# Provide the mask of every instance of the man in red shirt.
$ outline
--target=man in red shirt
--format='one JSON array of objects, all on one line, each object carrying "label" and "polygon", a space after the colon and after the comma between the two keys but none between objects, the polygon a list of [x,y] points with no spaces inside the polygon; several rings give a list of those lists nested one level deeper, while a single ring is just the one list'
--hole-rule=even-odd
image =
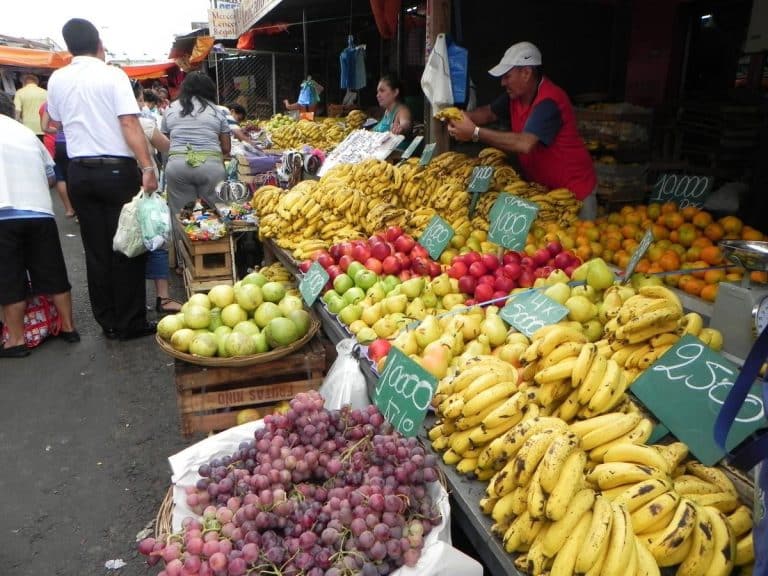
[{"label": "man in red shirt", "polygon": [[[543,75],[541,54],[536,46],[528,42],[520,42],[509,48],[499,64],[489,71],[492,76],[499,77],[506,92],[490,104],[465,113],[463,120],[449,122],[449,133],[458,140],[480,142],[517,155],[524,175],[530,181],[538,182],[552,188],[568,188],[583,204],[580,218],[591,220],[596,217],[596,177],[591,157],[578,133],[574,111],[567,94]],[[510,126],[510,131],[500,131],[479,127],[496,122]]]}]

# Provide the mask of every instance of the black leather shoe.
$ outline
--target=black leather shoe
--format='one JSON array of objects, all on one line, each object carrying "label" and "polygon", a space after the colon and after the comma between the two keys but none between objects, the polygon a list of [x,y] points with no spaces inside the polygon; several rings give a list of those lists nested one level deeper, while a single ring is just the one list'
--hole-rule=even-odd
[{"label": "black leather shoe", "polygon": [[69,332],[63,331],[59,331],[59,337],[63,339],[66,343],[75,343],[80,342],[81,339],[79,333],[75,330]]},{"label": "black leather shoe", "polygon": [[24,345],[14,346],[5,348],[0,346],[0,358],[20,358],[24,357],[29,356],[30,352],[28,348]]},{"label": "black leather shoe", "polygon": [[104,329],[103,332],[104,336],[109,340],[115,340],[119,338],[118,333],[116,330],[112,329]]},{"label": "black leather shoe", "polygon": [[150,322],[146,322],[143,326],[139,328],[126,333],[119,334],[119,339],[123,341],[128,340],[139,338],[151,335],[156,333],[157,322],[152,321]]}]

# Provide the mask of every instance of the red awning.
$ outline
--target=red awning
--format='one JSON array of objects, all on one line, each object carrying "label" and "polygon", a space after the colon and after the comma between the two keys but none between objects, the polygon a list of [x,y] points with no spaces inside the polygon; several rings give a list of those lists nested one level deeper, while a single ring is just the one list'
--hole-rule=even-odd
[{"label": "red awning", "polygon": [[166,61],[166,62],[146,64],[136,65],[122,65],[121,67],[130,78],[139,79],[139,80],[159,78],[167,75],[169,69],[174,68],[177,64],[173,61]]},{"label": "red awning", "polygon": [[44,69],[55,69],[60,68],[68,64],[71,59],[71,55],[67,52],[56,52],[23,48],[0,46],[0,65]]}]

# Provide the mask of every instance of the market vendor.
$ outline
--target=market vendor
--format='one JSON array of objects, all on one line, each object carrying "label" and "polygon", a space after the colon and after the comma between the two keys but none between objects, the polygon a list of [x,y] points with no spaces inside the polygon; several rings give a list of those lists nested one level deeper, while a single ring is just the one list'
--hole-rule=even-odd
[{"label": "market vendor", "polygon": [[[591,157],[578,133],[574,111],[567,94],[542,73],[542,57],[537,47],[529,42],[521,42],[510,46],[499,63],[488,72],[499,79],[506,92],[490,104],[465,113],[463,119],[451,121],[448,128],[449,134],[458,140],[480,142],[517,155],[525,178],[552,188],[567,188],[583,203],[580,215],[580,219],[595,220],[597,211],[596,196],[597,181]],[[500,131],[480,127],[495,122],[510,126],[510,131]]]},{"label": "market vendor", "polygon": [[377,100],[379,104],[384,110],[384,114],[381,120],[371,129],[375,132],[390,132],[394,134],[408,136],[412,128],[411,121],[411,113],[408,107],[402,102],[403,94],[403,87],[401,82],[395,77],[391,75],[383,75],[379,81],[377,88]]}]

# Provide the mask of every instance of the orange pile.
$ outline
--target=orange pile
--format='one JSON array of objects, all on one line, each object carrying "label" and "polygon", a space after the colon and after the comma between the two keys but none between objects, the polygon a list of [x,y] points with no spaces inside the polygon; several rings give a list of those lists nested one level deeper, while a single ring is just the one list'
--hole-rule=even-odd
[{"label": "orange pile", "polygon": [[[727,216],[715,221],[710,213],[694,207],[679,208],[675,203],[625,206],[619,211],[600,218],[594,222],[578,221],[573,227],[563,230],[554,225],[535,226],[529,235],[526,252],[551,240],[559,240],[566,249],[572,249],[583,261],[599,256],[622,269],[626,268],[632,254],[647,230],[651,228],[655,240],[637,267],[637,272],[648,273],[687,269],[696,269],[727,264],[716,242],[725,239],[764,240],[764,236],[760,231],[745,225],[737,217]],[[726,269],[667,276],[664,281],[688,293],[714,302],[720,281],[740,281],[744,272],[742,268],[730,267]],[[751,272],[751,280],[758,282],[768,282],[768,274],[764,272]]]}]

